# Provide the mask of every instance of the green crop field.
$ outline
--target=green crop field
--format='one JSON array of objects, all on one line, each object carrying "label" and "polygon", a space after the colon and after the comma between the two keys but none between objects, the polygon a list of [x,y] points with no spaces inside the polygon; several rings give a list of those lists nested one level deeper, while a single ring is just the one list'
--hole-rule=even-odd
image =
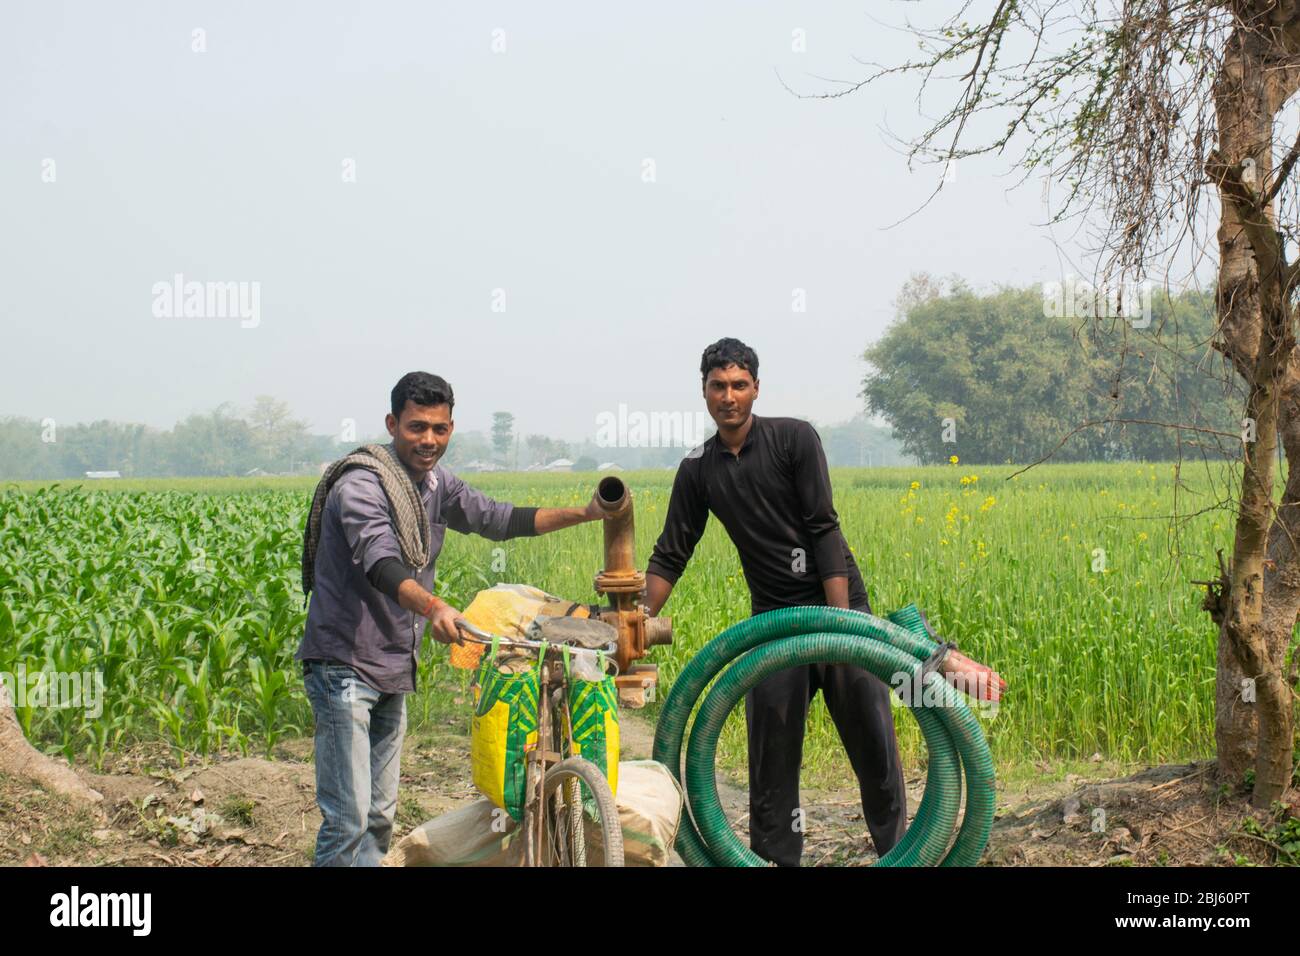
[{"label": "green crop field", "polygon": [[[1007,678],[1010,693],[984,724],[999,766],[1056,758],[1154,762],[1205,756],[1212,752],[1215,635],[1191,580],[1213,575],[1215,549],[1229,546],[1233,526],[1226,511],[1208,510],[1170,526],[1170,513],[1192,514],[1213,505],[1222,489],[1188,468],[1175,501],[1173,466],[1128,463],[1043,466],[1008,481],[1011,468],[945,467],[834,470],[836,506],[878,612],[916,601],[942,635]],[[17,712],[31,738],[89,760],[138,740],[165,739],[183,755],[226,749],[266,749],[311,727],[300,671],[293,661],[305,613],[299,582],[301,533],[313,481],[300,479],[195,479],[67,486],[7,485],[0,495],[0,671],[101,671],[104,681],[102,713],[26,705]],[[600,527],[593,523],[542,537],[500,542],[449,534],[439,565],[440,593],[462,608],[478,589],[502,580],[529,583],[574,600],[593,601],[592,579],[601,562]],[[655,650],[664,694],[684,663],[717,632],[748,615],[748,595],[735,551],[714,520],[665,611],[674,618],[675,645]],[[579,505],[591,497],[595,474],[466,476],[492,496],[536,505]],[[445,648],[425,642],[419,692],[409,700],[412,729],[463,710],[452,703],[468,676],[447,666]],[[664,516],[672,472],[625,473],[636,502],[638,561],[644,566]],[[810,717],[804,764],[810,774],[848,774],[833,726],[819,700]],[[736,713],[722,741],[724,763],[744,767],[744,719]],[[924,748],[912,718],[898,710],[899,739],[911,766],[924,759]]]}]

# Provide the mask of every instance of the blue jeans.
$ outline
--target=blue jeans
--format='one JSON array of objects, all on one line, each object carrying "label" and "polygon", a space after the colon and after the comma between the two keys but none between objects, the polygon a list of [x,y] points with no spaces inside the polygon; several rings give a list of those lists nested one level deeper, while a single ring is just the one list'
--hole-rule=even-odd
[{"label": "blue jeans", "polygon": [[382,693],[366,685],[352,668],[334,661],[304,660],[304,686],[315,716],[315,753],[317,800],[323,820],[317,839],[313,866],[378,866],[389,849],[397,803],[401,749],[406,727],[405,695]]}]

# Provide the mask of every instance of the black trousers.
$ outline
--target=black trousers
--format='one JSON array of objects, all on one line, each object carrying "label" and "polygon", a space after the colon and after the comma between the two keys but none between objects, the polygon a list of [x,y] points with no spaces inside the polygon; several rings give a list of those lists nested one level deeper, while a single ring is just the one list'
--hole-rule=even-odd
[{"label": "black trousers", "polygon": [[859,782],[864,817],[877,853],[882,856],[901,840],[907,827],[906,794],[887,685],[862,668],[843,664],[813,664],[783,670],[762,681],[746,695],[750,800],[750,846],[761,857],[782,866],[798,866],[803,849],[803,815],[799,811],[799,777],[807,711],[815,692],[820,689]]}]

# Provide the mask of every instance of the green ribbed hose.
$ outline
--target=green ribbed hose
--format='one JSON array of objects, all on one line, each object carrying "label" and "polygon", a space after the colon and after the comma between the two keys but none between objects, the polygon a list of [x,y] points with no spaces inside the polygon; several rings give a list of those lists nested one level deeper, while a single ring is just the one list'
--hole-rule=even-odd
[{"label": "green ribbed hose", "polygon": [[[939,646],[929,637],[916,605],[909,605],[885,619],[861,612],[822,607],[797,607],[764,613],[728,628],[706,645],[679,674],[658,719],[653,758],[665,765],[684,786],[689,810],[679,831],[675,847],[689,866],[767,866],[767,862],[742,844],[729,825],[716,794],[715,761],[718,738],[728,714],[752,687],[779,670],[811,663],[848,663],[863,667],[892,687],[906,674],[909,688],[923,689],[909,705],[923,733],[930,756],[923,800],[903,839],[876,863],[883,866],[969,866],[977,863],[987,843],[995,810],[994,772],[991,755],[980,724],[962,696],[935,671],[916,682],[925,662]],[[702,692],[718,676],[690,726],[683,781],[682,752],[690,716]],[[961,802],[963,772],[966,780],[966,806],[955,842],[952,835]]]}]

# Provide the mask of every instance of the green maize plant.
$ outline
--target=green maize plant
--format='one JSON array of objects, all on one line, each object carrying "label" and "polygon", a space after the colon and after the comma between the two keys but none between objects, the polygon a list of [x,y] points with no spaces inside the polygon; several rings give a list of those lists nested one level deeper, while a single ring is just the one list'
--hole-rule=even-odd
[{"label": "green maize plant", "polygon": [[[1182,474],[1175,510],[1174,471],[1169,464],[1108,463],[1040,466],[1011,479],[1012,467],[942,466],[831,470],[837,513],[877,611],[916,601],[941,635],[1001,672],[1012,688],[996,712],[983,716],[995,758],[1001,763],[1087,758],[1096,753],[1117,761],[1169,762],[1211,753],[1216,632],[1190,579],[1211,576],[1216,549],[1230,545],[1232,517],[1213,508],[1222,474],[1211,468],[1199,481]],[[310,732],[312,720],[295,654],[306,613],[299,583],[301,534],[314,481],[306,479],[120,481],[104,487],[10,484],[0,494],[0,671],[98,671],[104,682],[101,714],[24,704],[16,709],[24,730],[40,747],[95,759],[137,741],[165,739],[183,756],[254,747],[269,753],[284,738]],[[592,579],[602,562],[601,527],[594,522],[542,537],[497,541],[449,534],[438,562],[437,594],[462,609],[478,590],[498,582],[528,583],[574,601],[595,602]],[[749,597],[735,548],[712,519],[665,612],[674,618],[674,645],[654,648],[662,698],[686,662],[720,631],[749,615]],[[463,725],[468,674],[448,667],[445,648],[426,639],[419,652],[418,691],[407,700],[411,727]],[[493,497],[531,505],[578,506],[590,499],[596,474],[487,474],[468,479]],[[624,474],[635,498],[637,561],[643,568],[663,525],[673,474],[671,470]],[[818,696],[810,711],[804,758],[810,780],[843,781],[849,772],[833,725]],[[719,741],[723,766],[745,767],[744,715],[736,711]],[[925,750],[914,722],[901,715],[896,724],[905,760],[919,763]]]}]

